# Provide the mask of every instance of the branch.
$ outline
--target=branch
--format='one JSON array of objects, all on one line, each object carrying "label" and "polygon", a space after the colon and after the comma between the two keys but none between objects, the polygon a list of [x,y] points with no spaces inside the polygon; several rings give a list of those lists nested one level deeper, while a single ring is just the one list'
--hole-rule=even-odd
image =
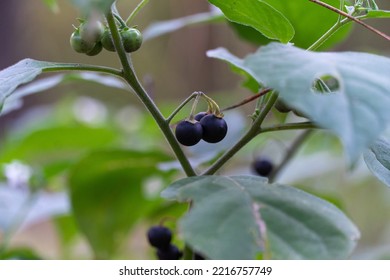
[{"label": "branch", "polygon": [[271,89],[267,88],[265,89],[264,89],[255,95],[245,99],[239,103],[225,108],[220,111],[225,111],[237,108],[250,102],[266,94],[271,91]]},{"label": "branch", "polygon": [[361,25],[371,31],[382,37],[387,40],[390,41],[390,36],[386,34],[367,24],[361,20],[354,17],[345,12],[334,7],[328,4],[318,0],[309,0],[309,1],[319,5],[326,8],[355,22]]}]

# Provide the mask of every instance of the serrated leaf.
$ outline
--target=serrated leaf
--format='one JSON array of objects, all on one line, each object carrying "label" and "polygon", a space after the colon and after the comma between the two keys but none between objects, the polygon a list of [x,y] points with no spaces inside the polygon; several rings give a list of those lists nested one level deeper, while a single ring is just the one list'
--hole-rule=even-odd
[{"label": "serrated leaf", "polygon": [[220,8],[225,15],[230,21],[242,24],[254,28],[268,38],[278,40],[284,43],[290,42],[294,35],[294,28],[284,15],[262,0],[243,0],[239,1],[233,0],[209,0],[210,3]]},{"label": "serrated leaf", "polygon": [[370,171],[381,181],[385,184],[390,187],[390,143],[383,139],[380,139],[375,142],[375,144],[371,146],[369,150],[364,153],[364,159]]},{"label": "serrated leaf", "polygon": [[80,230],[87,238],[97,257],[102,259],[113,258],[115,253],[124,241],[128,232],[139,218],[145,216],[150,202],[143,195],[142,183],[147,177],[163,173],[156,167],[158,163],[170,159],[164,153],[151,151],[145,152],[119,149],[93,152],[78,162],[72,170],[69,178],[72,210]]},{"label": "serrated leaf", "polygon": [[174,183],[161,193],[163,197],[182,201],[193,201],[191,210],[180,222],[180,228],[186,242],[194,248],[209,258],[214,259],[253,259],[261,252],[265,258],[280,259],[340,259],[347,258],[352,251],[359,236],[359,232],[353,224],[340,210],[330,203],[295,188],[288,186],[275,184],[269,185],[265,179],[256,176],[234,176],[230,177],[214,176],[184,178]]},{"label": "serrated leaf", "polygon": [[[290,106],[301,112],[320,126],[328,129],[341,138],[350,161],[354,162],[362,152],[372,144],[386,128],[390,119],[389,106],[390,108],[390,58],[364,53],[353,52],[333,53],[310,52],[291,46],[276,43],[272,43],[267,46],[261,48],[255,53],[247,56],[241,63],[241,68],[252,75],[258,82],[279,92],[280,97]],[[330,93],[321,93],[313,89],[313,85],[321,77],[331,77],[338,85],[337,89]],[[234,57],[234,63],[239,66],[239,61]],[[219,57],[218,53],[214,53],[213,57]],[[226,59],[227,55],[223,54],[222,59]]]}]

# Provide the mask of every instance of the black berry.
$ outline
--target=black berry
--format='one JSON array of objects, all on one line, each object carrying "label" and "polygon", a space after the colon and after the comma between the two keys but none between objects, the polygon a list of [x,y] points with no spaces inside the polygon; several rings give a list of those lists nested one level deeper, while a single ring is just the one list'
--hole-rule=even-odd
[{"label": "black berry", "polygon": [[200,123],[198,122],[193,123],[189,121],[185,120],[180,122],[179,123],[176,127],[175,134],[175,136],[179,143],[186,146],[192,146],[198,143],[202,138],[203,133],[203,129]]},{"label": "black berry", "polygon": [[194,256],[194,260],[205,260],[205,257],[199,253],[197,252],[195,252]]},{"label": "black berry", "polygon": [[221,141],[226,136],[228,128],[226,121],[222,118],[215,116],[217,115],[211,114],[209,114],[205,116],[200,120],[200,123],[203,129],[203,134],[202,139],[207,142],[210,143],[216,143]]},{"label": "black berry", "polygon": [[168,248],[172,239],[172,235],[171,231],[167,228],[162,226],[154,226],[149,229],[147,233],[148,240],[150,244],[154,247],[161,249],[162,248]]},{"label": "black berry", "polygon": [[177,260],[181,258],[183,254],[175,245],[171,245],[169,247],[162,249],[163,248],[159,248],[157,251],[157,256],[159,260]]},{"label": "black berry", "polygon": [[259,175],[264,177],[268,177],[272,171],[273,169],[273,164],[269,159],[262,157],[258,157],[253,163],[253,168],[255,172]]},{"label": "black berry", "polygon": [[197,121],[199,121],[205,116],[209,114],[206,112],[201,112],[197,114],[194,116],[194,119]]}]

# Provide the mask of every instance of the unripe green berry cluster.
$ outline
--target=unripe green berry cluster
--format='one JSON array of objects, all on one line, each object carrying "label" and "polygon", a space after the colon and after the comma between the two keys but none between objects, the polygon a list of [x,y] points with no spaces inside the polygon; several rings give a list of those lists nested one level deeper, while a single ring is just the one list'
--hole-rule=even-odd
[{"label": "unripe green berry cluster", "polygon": [[[94,21],[92,22],[80,20],[80,26],[75,29],[70,38],[70,45],[76,52],[85,54],[90,56],[94,56],[100,53],[104,49],[114,52],[116,51],[112,37],[109,28],[104,26],[100,21]],[[125,26],[119,28],[119,32],[123,46],[126,52],[130,53],[136,51],[141,47],[143,39],[141,32],[138,29]]]}]

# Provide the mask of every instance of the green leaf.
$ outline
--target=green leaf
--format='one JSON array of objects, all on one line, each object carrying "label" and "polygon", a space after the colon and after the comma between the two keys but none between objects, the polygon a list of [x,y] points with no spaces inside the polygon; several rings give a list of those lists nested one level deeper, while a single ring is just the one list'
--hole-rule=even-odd
[{"label": "green leaf", "polygon": [[294,29],[290,22],[286,19],[284,15],[262,0],[243,0],[239,1],[233,0],[209,0],[210,3],[220,8],[225,15],[230,21],[254,28],[268,38],[278,40],[284,43],[290,42],[294,35]]},{"label": "green leaf", "polygon": [[[246,57],[241,64],[241,68],[252,75],[258,82],[279,92],[280,97],[290,106],[301,112],[320,126],[328,129],[341,138],[350,161],[354,162],[362,152],[376,140],[386,127],[390,119],[389,109],[390,103],[390,81],[389,77],[390,69],[390,58],[364,53],[351,52],[337,53],[324,53],[307,51],[291,46],[276,43],[272,43],[267,46],[261,48],[255,53]],[[329,93],[322,93],[313,88],[319,78],[333,82],[333,91]],[[218,57],[218,52],[214,52],[212,57]],[[234,58],[235,65],[239,64],[238,59]],[[226,59],[224,52],[221,59]]]},{"label": "green leaf", "polygon": [[180,228],[186,242],[195,249],[212,259],[254,259],[261,252],[265,258],[280,259],[340,259],[347,258],[355,247],[356,241],[359,237],[359,232],[353,224],[340,210],[330,203],[295,188],[289,186],[267,183],[266,179],[256,176],[234,176],[230,177],[214,176],[203,176],[183,179],[172,184],[162,193],[162,197],[183,201],[194,201],[191,210],[180,222]]},{"label": "green leaf", "polygon": [[[295,32],[295,36],[291,41],[296,47],[307,48],[313,44],[318,39],[329,29],[335,24],[338,18],[338,14],[328,10],[318,5],[316,5],[306,0],[296,0],[292,1],[278,0],[262,0],[280,12],[287,18],[294,28]],[[232,27],[241,38],[257,45],[265,45],[271,42],[269,39],[265,37],[254,29],[250,27],[237,24],[231,24]],[[352,28],[352,25],[345,25],[329,38],[319,49],[326,49],[336,44],[346,37],[350,32]],[[325,0],[325,2],[335,7],[339,8],[339,0]]]},{"label": "green leaf", "polygon": [[17,159],[22,159],[30,164],[35,163],[46,165],[55,162],[72,162],[88,150],[107,146],[113,143],[117,136],[114,131],[103,128],[93,128],[79,125],[81,126],[61,126],[50,128],[36,130],[19,140],[11,139],[0,147],[0,162],[8,162]]},{"label": "green leaf", "polygon": [[364,153],[364,159],[370,171],[381,181],[385,184],[390,187],[390,143],[383,139],[379,139],[374,145],[372,145],[368,151]]},{"label": "green leaf", "polygon": [[83,14],[89,15],[92,11],[96,11],[96,10],[101,12],[104,13],[110,10],[111,6],[115,1],[116,0],[71,0],[71,1],[76,7],[80,9]]},{"label": "green leaf", "polygon": [[41,92],[50,89],[59,85],[64,82],[83,81],[88,81],[97,83],[108,87],[117,88],[128,90],[129,88],[121,79],[111,76],[103,75],[95,73],[87,72],[79,72],[77,73],[65,74],[61,74],[52,76],[45,78],[40,79],[36,81],[29,83],[13,91],[9,97],[4,99],[2,111],[0,109],[0,115],[3,115],[20,108],[23,104],[22,99],[23,97]]},{"label": "green leaf", "polygon": [[367,14],[364,15],[364,18],[390,18],[390,11],[388,10],[368,10]]},{"label": "green leaf", "polygon": [[163,173],[155,167],[162,161],[171,159],[160,152],[145,152],[125,150],[96,151],[88,155],[75,165],[70,174],[70,193],[73,213],[80,230],[87,238],[95,253],[95,257],[104,259],[113,258],[115,253],[126,238],[127,233],[139,218],[144,216],[149,202],[144,196],[142,186],[143,182],[147,177]]}]

